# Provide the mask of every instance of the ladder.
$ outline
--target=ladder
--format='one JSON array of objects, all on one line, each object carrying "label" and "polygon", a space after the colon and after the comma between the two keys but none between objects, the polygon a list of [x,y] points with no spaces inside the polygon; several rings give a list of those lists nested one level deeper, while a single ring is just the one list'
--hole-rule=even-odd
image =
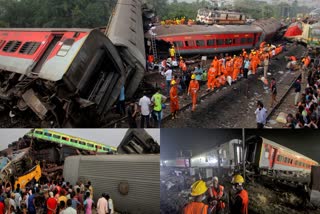
[{"label": "ladder", "polygon": [[158,61],[157,51],[156,42],[156,38],[155,34],[151,33],[151,43],[152,53],[154,57],[155,61]]}]

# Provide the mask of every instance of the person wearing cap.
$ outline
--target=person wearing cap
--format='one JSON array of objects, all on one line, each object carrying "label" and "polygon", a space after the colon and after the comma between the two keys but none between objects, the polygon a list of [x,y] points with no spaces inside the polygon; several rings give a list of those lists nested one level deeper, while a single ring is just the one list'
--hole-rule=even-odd
[{"label": "person wearing cap", "polygon": [[173,44],[169,50],[169,53],[172,60],[176,59],[175,58],[175,49]]},{"label": "person wearing cap", "polygon": [[234,175],[232,179],[232,189],[234,190],[234,194],[232,195],[231,196],[231,203],[232,201],[230,208],[231,213],[236,214],[248,214],[248,205],[249,201],[248,192],[243,188],[244,179],[241,175],[237,174],[238,175]]},{"label": "person wearing cap", "polygon": [[217,213],[224,213],[224,211],[226,206],[224,202],[225,199],[224,188],[223,186],[219,184],[219,182],[218,177],[215,176],[212,178],[213,186],[208,189],[209,194],[210,198],[210,201],[217,201],[216,212]]},{"label": "person wearing cap", "polygon": [[47,214],[52,214],[56,213],[57,208],[58,204],[57,200],[54,197],[54,196],[53,192],[49,192],[49,197],[46,203],[47,207]]},{"label": "person wearing cap", "polygon": [[176,81],[174,80],[171,81],[170,98],[170,107],[172,118],[172,119],[176,119],[177,117],[177,112],[179,109],[179,108],[178,91]]},{"label": "person wearing cap", "polygon": [[199,90],[199,82],[194,78],[196,78],[195,74],[192,74],[191,79],[188,90],[188,95],[191,95],[192,101],[192,112],[195,111],[196,106],[197,102],[197,94]]},{"label": "person wearing cap", "polygon": [[208,205],[205,204],[201,201],[204,201],[206,198],[205,192],[206,193],[208,188],[207,188],[206,184],[203,180],[199,180],[192,184],[191,189],[191,196],[195,197],[194,198],[194,200],[186,205],[183,209],[183,214],[206,214],[210,213]]}]

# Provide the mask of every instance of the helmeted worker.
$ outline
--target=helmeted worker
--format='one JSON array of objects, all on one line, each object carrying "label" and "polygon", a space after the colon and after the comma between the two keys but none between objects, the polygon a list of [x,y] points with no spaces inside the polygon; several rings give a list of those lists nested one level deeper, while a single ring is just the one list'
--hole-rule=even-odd
[{"label": "helmeted worker", "polygon": [[240,75],[240,70],[242,65],[239,58],[235,58],[234,61],[233,67],[232,80],[235,81],[237,80],[239,73]]},{"label": "helmeted worker", "polygon": [[227,76],[231,76],[233,72],[233,61],[230,57],[228,61],[227,59],[226,66],[226,70]]},{"label": "helmeted worker", "polygon": [[170,107],[172,118],[172,119],[176,119],[177,117],[177,112],[179,109],[178,91],[177,85],[175,80],[173,80],[171,81],[170,98]]},{"label": "helmeted worker", "polygon": [[214,176],[212,180],[213,184],[213,186],[208,189],[208,190],[210,197],[209,201],[217,201],[216,209],[216,213],[223,213],[224,210],[226,206],[224,202],[225,199],[224,188],[223,186],[219,184],[218,177]]},{"label": "helmeted worker", "polygon": [[241,175],[237,174],[238,175],[233,176],[232,182],[233,186],[232,186],[234,191],[235,189],[235,194],[232,196],[233,202],[230,207],[231,213],[238,214],[248,214],[248,206],[249,200],[248,193],[243,187],[244,179]]},{"label": "helmeted worker", "polygon": [[256,74],[258,65],[259,65],[259,59],[257,54],[254,50],[252,57],[251,62],[252,74]]},{"label": "helmeted worker", "polygon": [[208,205],[205,204],[201,201],[205,200],[205,193],[206,193],[208,188],[207,187],[205,182],[201,180],[199,180],[192,184],[191,189],[191,196],[195,197],[194,198],[194,201],[187,204],[183,209],[183,214],[207,214],[209,213],[208,210],[209,209]]},{"label": "helmeted worker", "polygon": [[211,90],[213,91],[215,86],[215,82],[216,72],[215,68],[211,67],[210,67],[208,71],[208,76],[207,87],[207,91]]},{"label": "helmeted worker", "polygon": [[175,58],[175,48],[173,44],[169,50],[170,56],[173,61]]},{"label": "helmeted worker", "polygon": [[188,95],[191,95],[192,101],[192,112],[195,111],[197,100],[197,93],[199,90],[199,82],[194,78],[196,78],[195,74],[192,74],[190,84],[189,82]]}]

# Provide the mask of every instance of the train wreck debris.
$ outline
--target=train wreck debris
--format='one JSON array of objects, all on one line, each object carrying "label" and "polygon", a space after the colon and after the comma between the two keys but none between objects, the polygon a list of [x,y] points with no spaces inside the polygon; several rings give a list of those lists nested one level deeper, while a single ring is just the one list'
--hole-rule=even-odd
[{"label": "train wreck debris", "polygon": [[101,155],[106,154],[110,155],[117,154],[132,154],[131,150],[122,150],[123,147],[129,148],[136,152],[133,154],[154,154],[160,152],[160,146],[144,129],[128,130],[118,149],[115,147],[109,146],[96,142],[46,129],[33,129],[27,133],[17,141],[10,144],[7,149],[1,151],[0,164],[0,177],[1,181],[11,183],[12,186],[19,183],[22,189],[28,183],[34,179],[36,180],[43,179],[49,180],[57,178],[63,174],[63,166],[65,158],[70,156],[85,155]]}]

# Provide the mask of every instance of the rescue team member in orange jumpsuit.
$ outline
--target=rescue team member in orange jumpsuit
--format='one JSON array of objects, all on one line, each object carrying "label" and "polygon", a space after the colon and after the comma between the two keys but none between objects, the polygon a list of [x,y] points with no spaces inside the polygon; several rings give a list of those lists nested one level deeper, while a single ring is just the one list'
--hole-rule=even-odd
[{"label": "rescue team member in orange jumpsuit", "polygon": [[201,180],[199,180],[192,184],[191,189],[191,196],[195,197],[194,198],[194,201],[187,204],[183,209],[183,214],[208,214],[210,213],[208,205],[205,204],[201,201],[204,201],[206,198],[205,193],[206,193],[208,188],[207,187],[205,182]]},{"label": "rescue team member in orange jumpsuit", "polygon": [[242,55],[244,58],[248,56],[248,55],[245,49],[242,49]]},{"label": "rescue team member in orange jumpsuit", "polygon": [[208,189],[209,197],[210,195],[209,201],[217,201],[216,209],[216,213],[224,213],[224,210],[226,206],[224,202],[226,199],[225,200],[224,188],[221,184],[220,186],[218,180],[218,177],[215,176],[212,180],[213,182],[213,186]]},{"label": "rescue team member in orange jumpsuit", "polygon": [[207,87],[207,91],[212,90],[213,92],[215,83],[216,70],[212,67],[210,67],[208,71],[208,76]]},{"label": "rescue team member in orange jumpsuit", "polygon": [[176,81],[174,80],[171,81],[170,98],[170,107],[172,118],[172,119],[176,119],[177,117],[177,112],[179,109],[178,91],[177,84],[176,86]]},{"label": "rescue team member in orange jumpsuit", "polygon": [[234,60],[230,59],[226,62],[226,70],[227,76],[231,76],[233,72],[233,61]]},{"label": "rescue team member in orange jumpsuit", "polygon": [[240,73],[241,63],[239,58],[235,57],[234,60],[234,64],[232,76],[232,80],[235,81],[236,81],[239,74]]},{"label": "rescue team member in orange jumpsuit", "polygon": [[234,203],[231,203],[230,210],[232,214],[248,214],[248,205],[249,201],[248,192],[243,188],[244,178],[240,175],[238,174],[233,177],[232,182],[233,186],[232,187],[235,192],[235,194],[230,196],[232,200],[230,200]]},{"label": "rescue team member in orange jumpsuit", "polygon": [[191,95],[192,101],[192,112],[195,111],[197,100],[197,93],[199,90],[199,84],[197,80],[195,80],[195,74],[192,74],[190,84],[189,82],[188,95]]},{"label": "rescue team member in orange jumpsuit", "polygon": [[252,73],[252,74],[256,74],[258,65],[259,64],[259,60],[258,56],[254,50],[251,61]]},{"label": "rescue team member in orange jumpsuit", "polygon": [[220,73],[219,72],[219,61],[215,55],[214,59],[211,64],[212,67],[215,68],[216,74]]}]

